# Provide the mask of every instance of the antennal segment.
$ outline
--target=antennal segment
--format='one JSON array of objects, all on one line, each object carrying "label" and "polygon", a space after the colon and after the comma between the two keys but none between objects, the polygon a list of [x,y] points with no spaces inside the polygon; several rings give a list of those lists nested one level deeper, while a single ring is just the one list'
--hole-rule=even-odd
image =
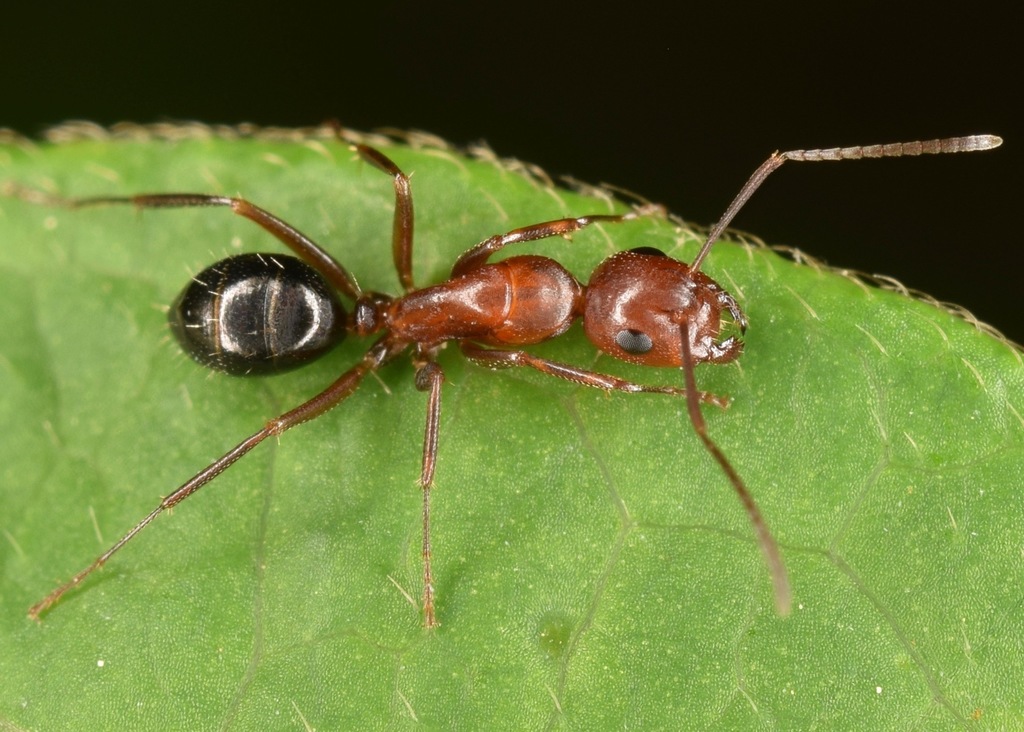
[{"label": "antennal segment", "polygon": [[809,162],[851,160],[871,158],[894,157],[981,151],[996,148],[1002,144],[1002,138],[992,135],[971,136],[865,146],[776,152],[758,167],[741,189],[718,222],[712,227],[703,246],[691,263],[691,270],[697,271],[711,248],[739,211],[768,176],[788,160]]},{"label": "antennal segment", "polygon": [[742,504],[754,529],[758,544],[763,554],[771,576],[777,614],[783,617],[788,616],[791,610],[792,598],[787,572],[778,547],[767,525],[753,496],[729,460],[708,433],[707,425],[701,412],[694,371],[695,364],[691,344],[691,335],[689,325],[685,318],[679,318],[682,362],[688,416],[699,438],[727,476]]}]

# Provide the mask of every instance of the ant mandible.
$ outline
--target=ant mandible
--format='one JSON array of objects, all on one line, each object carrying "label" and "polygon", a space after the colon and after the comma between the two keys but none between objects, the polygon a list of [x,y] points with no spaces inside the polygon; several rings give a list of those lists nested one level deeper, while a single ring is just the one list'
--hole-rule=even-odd
[{"label": "ant mandible", "polygon": [[[786,161],[821,161],[976,151],[998,147],[1001,138],[984,135],[882,145],[773,153],[751,176],[712,229],[690,265],[647,246],[613,254],[594,270],[586,287],[552,258],[521,254],[494,263],[488,260],[505,246],[570,234],[596,223],[621,223],[637,219],[644,211],[566,218],[535,224],[490,237],[463,253],[456,261],[448,281],[418,289],[412,277],[413,204],[408,176],[382,152],[361,143],[352,146],[362,159],[393,178],[395,197],[392,243],[394,264],[405,293],[397,297],[364,290],[336,259],[290,224],[242,198],[187,193],[60,199],[22,191],[23,198],[76,208],[106,204],[130,204],[140,208],[221,206],[260,225],[299,257],[248,253],[226,259],[199,273],[177,298],[169,313],[171,327],[185,351],[202,365],[234,375],[278,372],[304,364],[328,351],[350,333],[359,336],[381,334],[360,360],[315,397],[274,419],[185,482],[91,564],[30,608],[29,616],[36,620],[161,514],[196,492],[266,439],[320,416],[352,395],[367,375],[410,350],[417,389],[429,393],[419,483],[422,489],[423,616],[426,628],[437,627],[430,544],[430,497],[437,457],[443,371],[436,358],[445,341],[457,341],[463,354],[473,362],[493,368],[520,366],[607,391],[642,392],[684,396],[690,421],[698,437],[725,474],[746,510],[772,579],[776,609],[781,616],[790,612],[791,591],[780,551],[749,489],[708,432],[699,404],[727,405],[729,399],[697,390],[694,371],[697,363],[729,363],[739,356],[744,345],[734,335],[718,341],[724,315],[744,333],[748,322],[734,298],[700,269],[709,251],[762,181]],[[603,353],[637,365],[682,368],[683,387],[646,385],[533,355],[519,348],[560,336],[580,317],[588,339]],[[350,314],[339,301],[338,293],[355,303]]]}]

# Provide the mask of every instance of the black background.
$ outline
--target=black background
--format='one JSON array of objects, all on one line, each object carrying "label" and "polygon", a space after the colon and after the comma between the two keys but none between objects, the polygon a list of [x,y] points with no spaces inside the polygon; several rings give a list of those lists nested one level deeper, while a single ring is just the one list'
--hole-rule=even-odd
[{"label": "black background", "polygon": [[735,223],[772,243],[795,245],[838,266],[892,275],[909,286],[963,305],[1019,342],[1024,341],[1020,291],[1021,242],[1015,217],[1024,138],[1020,115],[1022,40],[1010,6],[839,4],[624,3],[604,11],[599,5],[494,3],[458,6],[423,3],[378,3],[372,11],[294,3],[119,6],[93,2],[65,10],[25,5],[5,9],[0,57],[0,124],[36,137],[48,126],[73,118],[100,122],[177,120],[307,126],[335,117],[354,129],[388,127],[425,129],[459,145],[485,139],[499,154],[536,162],[551,173],[616,184],[660,202],[694,223],[712,223],[753,169],[774,149],[862,144],[989,132],[1007,139],[997,152],[962,156],[830,165],[789,165],[772,177]]}]

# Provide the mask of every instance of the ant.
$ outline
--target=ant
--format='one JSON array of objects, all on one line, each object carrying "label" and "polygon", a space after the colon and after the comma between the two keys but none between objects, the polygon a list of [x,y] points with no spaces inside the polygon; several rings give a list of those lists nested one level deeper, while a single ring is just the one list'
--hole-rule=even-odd
[{"label": "ant", "polygon": [[[489,237],[463,253],[455,262],[448,281],[419,289],[412,277],[414,213],[409,177],[381,151],[363,144],[351,145],[360,158],[392,178],[395,198],[392,240],[393,262],[404,292],[399,296],[363,291],[345,268],[325,250],[287,222],[242,198],[188,193],[146,194],[119,197],[59,198],[15,188],[15,194],[30,201],[77,208],[123,203],[140,208],[225,207],[261,226],[297,255],[245,254],[229,257],[197,274],[169,308],[170,327],[185,351],[202,365],[233,375],[274,373],[302,365],[327,352],[349,335],[378,337],[361,359],[319,394],[274,419],[186,481],[92,563],[29,609],[29,617],[36,620],[160,515],[203,487],[266,439],[317,418],[349,397],[367,376],[409,351],[415,371],[415,387],[428,395],[419,485],[422,489],[423,620],[427,628],[437,627],[430,541],[430,500],[437,460],[442,388],[445,376],[436,356],[447,341],[456,341],[467,359],[492,369],[519,366],[606,391],[684,396],[689,419],[700,441],[720,467],[745,508],[769,571],[778,615],[787,615],[791,606],[790,584],[778,546],[745,482],[709,434],[700,404],[727,407],[729,399],[697,390],[694,370],[701,363],[726,364],[740,356],[744,343],[735,335],[719,340],[724,320],[744,334],[748,321],[734,298],[700,268],[728,225],[764,180],[786,161],[829,161],[987,150],[1001,145],[1001,138],[985,135],[879,145],[774,153],[755,170],[707,236],[696,257],[688,265],[648,246],[615,253],[598,265],[585,286],[552,258],[520,254],[494,263],[488,260],[506,247],[555,236],[567,237],[590,225],[627,223],[647,213],[647,209],[545,221]],[[564,334],[580,318],[587,337],[599,351],[635,365],[681,368],[683,386],[645,385],[534,355],[520,348]],[[338,295],[354,302],[349,313]]]}]

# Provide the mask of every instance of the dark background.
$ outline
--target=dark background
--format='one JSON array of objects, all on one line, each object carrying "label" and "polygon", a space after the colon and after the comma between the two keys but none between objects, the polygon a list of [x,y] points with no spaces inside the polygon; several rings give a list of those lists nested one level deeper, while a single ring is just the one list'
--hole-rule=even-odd
[{"label": "dark background", "polygon": [[1020,116],[1022,43],[1010,6],[925,5],[796,3],[777,6],[710,3],[623,3],[613,12],[596,5],[498,3],[439,9],[439,3],[378,3],[374,10],[356,11],[338,3],[326,12],[304,4],[193,5],[181,3],[133,7],[92,3],[65,10],[24,5],[4,10],[0,66],[0,124],[37,137],[47,126],[75,118],[100,122],[177,120],[307,126],[335,117],[351,128],[423,128],[459,145],[485,139],[499,154],[536,162],[553,174],[609,182],[641,193],[696,223],[714,222],[747,176],[772,150],[872,143],[990,132],[1007,139],[1000,151],[964,156],[832,165],[788,165],[768,182],[735,223],[772,243],[795,245],[838,266],[892,275],[909,286],[963,305],[1019,342],[1024,342],[1019,290],[1021,242],[1015,218],[1024,139]]}]

